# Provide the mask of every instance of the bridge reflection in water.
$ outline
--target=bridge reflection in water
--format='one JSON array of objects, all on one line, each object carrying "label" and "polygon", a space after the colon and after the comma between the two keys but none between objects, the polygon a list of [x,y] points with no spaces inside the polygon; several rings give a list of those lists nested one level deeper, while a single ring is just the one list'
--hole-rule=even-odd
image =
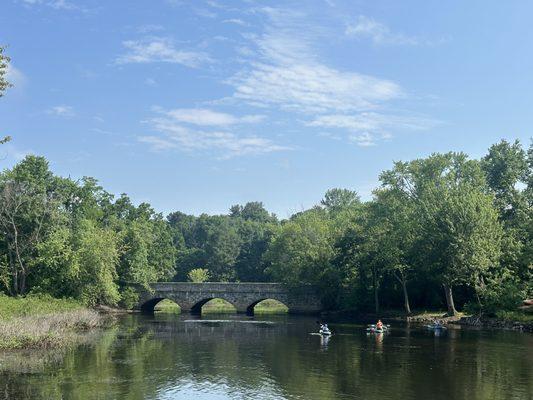
[{"label": "bridge reflection in water", "polygon": [[151,283],[151,291],[142,291],[137,308],[145,312],[153,312],[155,305],[164,299],[168,299],[179,305],[182,312],[189,312],[193,314],[200,314],[203,305],[214,298],[219,298],[227,301],[233,305],[238,313],[245,313],[253,316],[255,305],[266,299],[274,299],[286,305],[289,313],[298,314],[312,314],[322,312],[322,305],[316,290],[312,286],[288,287],[279,283],[230,283],[210,282],[200,283],[178,282]]}]

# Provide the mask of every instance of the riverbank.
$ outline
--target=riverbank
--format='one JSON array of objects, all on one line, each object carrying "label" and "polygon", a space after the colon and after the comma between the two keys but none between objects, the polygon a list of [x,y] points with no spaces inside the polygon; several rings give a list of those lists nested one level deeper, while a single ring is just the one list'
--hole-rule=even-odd
[{"label": "riverbank", "polygon": [[490,329],[518,330],[533,333],[533,314],[517,311],[501,311],[496,313],[496,317],[474,316],[470,316],[464,317],[455,323],[459,325],[474,326]]},{"label": "riverbank", "polygon": [[339,311],[324,313],[321,315],[325,318],[341,319],[346,317],[363,321],[375,321],[379,318],[386,322],[391,322],[398,321],[419,324],[428,324],[438,320],[445,324],[480,327],[488,329],[517,330],[528,332],[533,332],[533,313],[530,311],[516,310],[518,311],[498,311],[494,317],[472,315],[460,313],[454,316],[448,316],[445,310],[427,311],[415,311],[410,315],[406,315],[405,312],[397,310],[386,310],[378,314],[372,313],[360,313],[353,311]]},{"label": "riverbank", "polygon": [[0,295],[0,350],[31,349],[44,349],[66,347],[76,343],[81,333],[93,329],[107,326],[113,321],[111,317],[86,308],[76,301],[63,299],[55,299],[49,296],[29,296],[25,298],[14,298]]}]

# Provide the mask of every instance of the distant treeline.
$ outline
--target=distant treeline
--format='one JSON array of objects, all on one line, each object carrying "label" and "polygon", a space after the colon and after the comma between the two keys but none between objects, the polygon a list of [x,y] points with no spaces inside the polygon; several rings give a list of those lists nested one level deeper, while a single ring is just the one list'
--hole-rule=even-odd
[{"label": "distant treeline", "polygon": [[362,202],[356,192],[345,189],[330,189],[318,205],[281,221],[258,202],[232,206],[227,215],[189,215],[176,211],[165,217],[145,203],[135,206],[125,194],[115,198],[90,177],[78,181],[53,175],[43,157],[29,156],[12,168],[0,173],[0,286],[5,293],[15,296],[32,292],[79,299],[89,305],[106,304],[130,307],[137,301],[138,289],[156,281],[174,280],[251,281],[281,281],[288,285],[313,284],[319,288],[326,306],[332,309],[379,310],[380,304],[388,308],[431,308],[447,306],[450,313],[455,313],[454,297],[459,306],[490,312],[513,308],[533,291],[533,144],[527,152],[519,143],[501,142],[492,146],[482,160],[471,160],[463,153],[436,154],[409,162],[399,162],[379,176],[381,184],[374,192],[372,201]]}]

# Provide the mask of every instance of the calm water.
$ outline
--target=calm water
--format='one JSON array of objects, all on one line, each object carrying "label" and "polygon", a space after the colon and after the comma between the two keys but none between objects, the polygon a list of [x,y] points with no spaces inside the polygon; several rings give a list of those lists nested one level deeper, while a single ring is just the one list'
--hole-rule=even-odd
[{"label": "calm water", "polygon": [[440,336],[419,327],[396,325],[390,333],[383,336],[367,335],[363,325],[347,324],[330,325],[335,334],[327,341],[311,333],[317,329],[313,318],[287,317],[271,318],[265,317],[205,316],[203,320],[190,320],[190,316],[158,315],[153,317],[127,316],[114,328],[88,338],[88,343],[66,353],[31,353],[24,356],[9,354],[0,358],[0,398],[19,399],[319,399],[467,399],[471,400],[504,399],[533,399],[533,335],[514,332],[494,332],[465,329],[451,330]]}]

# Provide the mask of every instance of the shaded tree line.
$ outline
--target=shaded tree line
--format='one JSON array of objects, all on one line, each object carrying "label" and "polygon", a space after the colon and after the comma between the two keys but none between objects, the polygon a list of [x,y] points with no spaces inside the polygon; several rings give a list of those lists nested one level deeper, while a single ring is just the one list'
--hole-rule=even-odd
[{"label": "shaded tree line", "polygon": [[515,307],[520,300],[532,295],[533,259],[533,146],[526,151],[519,142],[502,141],[490,147],[486,156],[479,160],[470,159],[463,153],[436,154],[408,162],[398,162],[379,176],[380,184],[370,201],[362,202],[356,192],[345,189],[330,189],[319,204],[283,220],[268,212],[260,201],[232,206],[227,214],[194,216],[175,211],[165,218],[145,203],[135,206],[125,194],[115,198],[90,177],[75,181],[53,175],[43,157],[30,156],[0,174],[0,282],[3,291],[15,296],[35,292],[79,299],[87,304],[118,304],[130,308],[137,300],[139,289],[155,281],[279,281],[291,286],[310,284],[318,287],[326,306],[333,309],[345,308],[379,312],[381,308],[429,308],[446,306],[451,315],[466,304],[472,309],[489,311]]}]

